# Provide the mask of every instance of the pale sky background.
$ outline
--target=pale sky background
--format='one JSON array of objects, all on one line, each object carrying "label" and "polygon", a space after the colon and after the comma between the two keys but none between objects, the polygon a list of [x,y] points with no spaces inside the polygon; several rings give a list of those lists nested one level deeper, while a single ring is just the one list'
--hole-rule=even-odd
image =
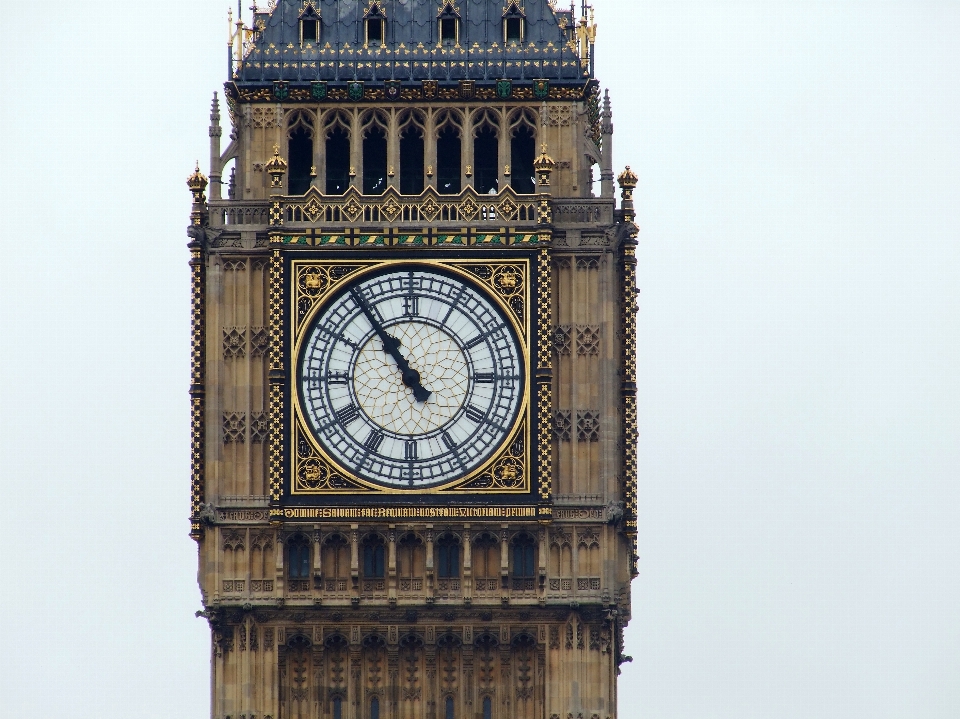
[{"label": "pale sky background", "polygon": [[[628,719],[954,719],[960,715],[960,371],[960,80],[960,2],[817,0],[726,2],[597,0],[599,78],[614,96],[615,162],[639,171],[640,565],[621,687],[621,717]],[[2,0],[0,143],[4,259],[0,269],[0,481],[8,499],[0,505],[0,641],[0,715],[13,717],[196,719],[208,716],[208,634],[195,581],[195,545],[188,537],[188,173],[207,156],[209,99],[225,78],[225,0],[49,3]]]}]

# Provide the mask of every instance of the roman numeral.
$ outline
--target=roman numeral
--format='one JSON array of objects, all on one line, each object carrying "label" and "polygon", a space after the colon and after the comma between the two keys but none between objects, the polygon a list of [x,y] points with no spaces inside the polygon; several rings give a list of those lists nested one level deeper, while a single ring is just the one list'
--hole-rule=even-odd
[{"label": "roman numeral", "polygon": [[441,436],[444,443],[448,449],[453,449],[456,447],[456,443],[448,433],[444,432]]},{"label": "roman numeral", "polygon": [[467,349],[472,349],[477,346],[484,342],[485,338],[485,334],[481,334],[476,337],[465,345]]},{"label": "roman numeral", "polygon": [[468,404],[465,413],[468,418],[474,422],[478,424],[483,423],[485,416],[483,412],[474,406]]},{"label": "roman numeral", "polygon": [[476,373],[474,377],[476,383],[493,383],[495,380],[495,373]]},{"label": "roman numeral", "polygon": [[347,426],[359,417],[359,409],[354,405],[350,404],[336,411],[336,416],[339,422]]},{"label": "roman numeral", "polygon": [[330,385],[344,385],[348,383],[349,378],[346,372],[332,372],[327,375],[327,383]]},{"label": "roman numeral", "polygon": [[417,460],[418,456],[417,441],[405,441],[405,460]]},{"label": "roman numeral", "polygon": [[372,451],[377,451],[384,439],[383,433],[378,430],[372,430],[364,443],[364,447]]},{"label": "roman numeral", "polygon": [[409,316],[415,316],[419,314],[419,297],[415,296],[405,296],[403,299],[404,315]]}]

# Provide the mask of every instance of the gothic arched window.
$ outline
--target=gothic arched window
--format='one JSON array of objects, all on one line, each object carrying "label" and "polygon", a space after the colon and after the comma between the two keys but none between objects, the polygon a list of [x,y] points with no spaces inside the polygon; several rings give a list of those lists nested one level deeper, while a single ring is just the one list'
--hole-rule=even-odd
[{"label": "gothic arched window", "polygon": [[372,535],[365,539],[363,545],[363,572],[365,578],[384,578],[384,546],[383,541],[379,536]]},{"label": "gothic arched window", "polygon": [[437,189],[440,194],[459,194],[461,190],[461,127],[452,113],[447,113],[438,118],[436,147],[437,153]]},{"label": "gothic arched window", "polygon": [[387,127],[385,119],[377,113],[372,113],[369,117],[363,133],[363,195],[378,195],[385,193],[387,182]]},{"label": "gothic arched window", "polygon": [[370,705],[370,719],[379,719],[380,715],[380,705],[378,697],[375,696],[371,698]]},{"label": "gothic arched window", "polygon": [[453,535],[444,535],[437,541],[437,567],[438,577],[443,578],[459,578],[460,574],[460,547],[459,543]]},{"label": "gothic arched window", "polygon": [[[513,543],[513,559],[512,576],[516,579],[528,579],[532,580],[535,574],[535,565],[536,545],[533,538],[529,535],[524,533],[517,536]],[[532,590],[532,583],[530,587]]]},{"label": "gothic arched window", "polygon": [[325,130],[326,194],[331,195],[340,195],[345,193],[350,183],[350,146],[349,119],[341,113],[335,113],[326,124]]},{"label": "gothic arched window", "polygon": [[424,126],[422,116],[414,112],[409,112],[401,116],[399,124],[400,128],[400,193],[404,195],[419,195],[424,189]]},{"label": "gothic arched window", "polygon": [[347,540],[340,534],[333,534],[325,540],[321,557],[325,590],[330,591],[345,591],[347,587],[347,580],[349,576],[350,562],[350,550]]},{"label": "gothic arched window", "polygon": [[499,587],[500,565],[500,543],[496,537],[489,533],[481,533],[474,542],[472,556],[472,563],[474,578],[474,586],[481,591],[494,591]]},{"label": "gothic arched window", "polygon": [[519,194],[532,194],[536,192],[536,175],[534,165],[536,153],[536,123],[534,115],[531,111],[524,109],[513,115],[510,125],[511,138],[511,187]]},{"label": "gothic arched window", "polygon": [[310,186],[314,172],[313,163],[313,154],[314,150],[312,121],[305,113],[297,113],[291,120],[288,135],[288,148],[289,168],[288,172],[289,194],[294,195],[303,195]]},{"label": "gothic arched window", "polygon": [[422,589],[422,583],[425,554],[423,542],[414,534],[407,534],[402,537],[397,545],[397,573],[400,583],[400,589],[405,591]]},{"label": "gothic arched window", "polygon": [[492,719],[492,702],[490,696],[484,697],[482,705],[483,719]]},{"label": "gothic arched window", "polygon": [[445,719],[455,719],[454,700],[452,696],[447,696],[445,702]]},{"label": "gothic arched window", "polygon": [[474,152],[475,174],[474,186],[479,194],[492,194],[498,192],[499,174],[499,146],[497,118],[490,110],[480,111],[475,118]]},{"label": "gothic arched window", "polygon": [[310,558],[310,543],[306,537],[302,535],[296,535],[288,541],[288,576],[292,579],[305,579],[309,576]]}]

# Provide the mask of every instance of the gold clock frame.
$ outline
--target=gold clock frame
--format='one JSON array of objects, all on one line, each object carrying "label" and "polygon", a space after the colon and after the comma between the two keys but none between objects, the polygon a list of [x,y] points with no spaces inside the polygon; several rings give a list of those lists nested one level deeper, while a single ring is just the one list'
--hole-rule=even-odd
[{"label": "gold clock frame", "polygon": [[[289,423],[288,464],[289,495],[295,497],[350,495],[418,495],[483,494],[514,495],[531,493],[535,471],[533,446],[536,439],[531,428],[530,405],[534,399],[535,369],[530,347],[538,341],[534,333],[537,310],[532,301],[536,260],[523,258],[477,258],[291,259],[287,327],[288,336],[287,365],[290,369],[287,419]],[[314,319],[345,284],[391,267],[412,265],[440,268],[478,286],[509,320],[521,344],[520,351],[525,371],[525,381],[518,415],[505,440],[485,462],[463,477],[426,488],[405,488],[387,486],[354,476],[325,451],[309,430],[301,409],[297,362],[305,336]]]}]

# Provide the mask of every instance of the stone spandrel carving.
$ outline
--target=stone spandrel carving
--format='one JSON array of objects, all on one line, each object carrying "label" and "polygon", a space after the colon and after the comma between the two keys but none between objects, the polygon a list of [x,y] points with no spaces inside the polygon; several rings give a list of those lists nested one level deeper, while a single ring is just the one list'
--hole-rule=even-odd
[{"label": "stone spandrel carving", "polygon": [[225,359],[239,358],[245,356],[246,336],[246,327],[229,327],[223,329],[223,355]]},{"label": "stone spandrel carving", "polygon": [[578,410],[576,419],[577,431],[577,440],[580,442],[595,442],[599,441],[599,411],[595,410]]},{"label": "stone spandrel carving", "polygon": [[570,325],[558,325],[554,327],[552,335],[554,353],[558,356],[566,356],[571,354],[572,340],[572,329]]},{"label": "stone spandrel carving", "polygon": [[267,412],[252,412],[250,418],[251,442],[256,443],[262,443],[267,440],[269,432],[269,420]]},{"label": "stone spandrel carving", "polygon": [[241,412],[227,412],[223,414],[222,424],[223,432],[223,440],[225,444],[234,443],[244,443],[245,439],[246,417],[245,413]]},{"label": "stone spandrel carving", "polygon": [[577,349],[578,356],[595,356],[599,355],[601,330],[599,325],[576,325]]},{"label": "stone spandrel carving", "polygon": [[553,434],[556,441],[567,442],[571,441],[572,431],[571,410],[556,410],[553,415]]},{"label": "stone spandrel carving", "polygon": [[265,327],[253,327],[251,330],[251,355],[254,357],[265,357],[269,349],[270,341],[269,329]]}]

